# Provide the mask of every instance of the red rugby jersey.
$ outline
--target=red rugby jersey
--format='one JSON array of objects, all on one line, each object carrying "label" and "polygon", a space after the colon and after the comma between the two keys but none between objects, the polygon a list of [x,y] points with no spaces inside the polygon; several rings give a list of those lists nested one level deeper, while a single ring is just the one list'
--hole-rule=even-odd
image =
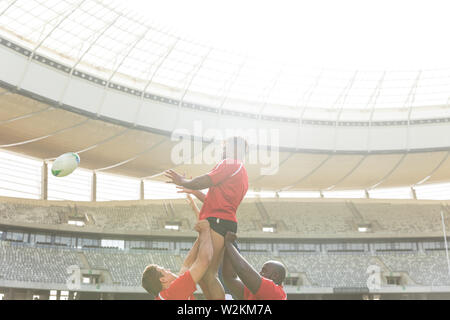
[{"label": "red rugby jersey", "polygon": [[261,285],[257,293],[253,294],[247,287],[244,287],[244,300],[287,300],[287,296],[282,286],[280,285],[276,285],[272,280],[262,277]]},{"label": "red rugby jersey", "polygon": [[248,178],[246,170],[242,161],[231,159],[225,159],[216,165],[208,174],[212,181],[213,185],[209,189],[200,212],[199,219],[202,220],[211,217],[237,222],[236,213],[238,207],[245,195],[248,189]]},{"label": "red rugby jersey", "polygon": [[180,275],[177,279],[172,282],[170,286],[166,289],[161,291],[155,300],[195,300],[194,294],[193,294],[196,290],[196,284],[193,280],[189,270],[184,273],[184,274]]}]

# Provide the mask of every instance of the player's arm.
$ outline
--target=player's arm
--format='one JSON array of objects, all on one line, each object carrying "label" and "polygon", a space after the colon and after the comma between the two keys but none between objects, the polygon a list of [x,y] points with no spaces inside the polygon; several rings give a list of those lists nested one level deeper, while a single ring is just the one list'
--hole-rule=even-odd
[{"label": "player's arm", "polygon": [[244,296],[244,285],[240,279],[238,278],[236,273],[234,270],[230,260],[228,257],[228,252],[229,251],[225,250],[223,261],[222,270],[222,276],[226,286],[228,290],[230,290],[233,297],[238,300],[243,300]]},{"label": "player's arm", "polygon": [[191,194],[187,194],[187,200],[191,208],[195,214],[198,221],[200,210],[197,205],[194,201],[190,195]]},{"label": "player's arm", "polygon": [[213,256],[213,248],[211,236],[210,231],[210,226],[208,220],[201,220],[195,225],[195,230],[199,232],[198,243],[198,251],[197,256],[193,264],[189,269],[192,278],[195,283],[198,283],[202,278],[208,268]]},{"label": "player's arm", "polygon": [[212,186],[214,184],[213,183],[209,175],[205,174],[206,175],[199,176],[193,179],[187,179],[181,175],[170,169],[170,170],[165,171],[164,175],[171,180],[166,182],[168,183],[172,183],[192,190],[199,190],[206,189]]},{"label": "player's arm", "polygon": [[234,246],[233,243],[237,238],[235,234],[231,232],[227,232],[225,239],[225,245],[227,258],[230,262],[234,270],[242,281],[245,286],[254,294],[256,294],[260,288],[262,279],[260,275],[245,259],[238,251]]},{"label": "player's arm", "polygon": [[198,239],[197,239],[185,259],[181,268],[179,272],[179,276],[180,275],[186,272],[192,266],[196,259],[198,254],[199,243]]},{"label": "player's arm", "polygon": [[177,189],[180,189],[176,192],[179,193],[186,193],[189,197],[189,195],[193,195],[199,200],[203,203],[206,197],[204,193],[198,190],[187,189],[187,188],[180,186],[176,186]]}]

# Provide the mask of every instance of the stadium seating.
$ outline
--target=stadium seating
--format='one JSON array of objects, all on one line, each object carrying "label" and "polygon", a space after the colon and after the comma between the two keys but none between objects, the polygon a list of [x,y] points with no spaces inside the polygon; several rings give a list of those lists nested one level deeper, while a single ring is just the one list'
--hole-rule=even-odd
[{"label": "stadium seating", "polygon": [[[187,253],[178,253],[167,251],[153,251],[136,250],[126,251],[107,249],[85,249],[81,250],[61,248],[29,246],[25,244],[0,241],[0,279],[20,281],[51,283],[65,283],[67,276],[67,267],[71,265],[84,266],[79,255],[84,255],[91,269],[104,270],[110,273],[114,285],[134,287],[139,287],[142,272],[147,264],[153,263],[166,267],[175,272],[179,269]],[[365,287],[368,276],[366,272],[368,267],[375,264],[380,266],[385,272],[399,272],[407,274],[413,282],[408,285],[435,286],[450,285],[446,256],[444,251],[433,251],[429,252],[391,253],[378,253],[374,255],[367,253],[280,253],[279,257],[267,252],[244,252],[243,254],[255,269],[259,271],[266,260],[278,260],[285,264],[288,270],[288,274],[305,274],[311,287]]]},{"label": "stadium seating", "polygon": [[[427,236],[431,233],[442,232],[440,213],[441,208],[439,204],[409,201],[396,202],[372,201],[360,202],[295,200],[284,201],[276,200],[258,200],[250,199],[243,202],[238,209],[238,229],[241,236],[250,235],[262,235],[262,225],[267,224],[275,224],[277,233],[281,235],[360,237],[356,227],[358,223],[371,223],[373,235],[379,234],[385,236],[411,235],[416,236],[422,233]],[[90,220],[86,227],[93,231],[111,231],[125,234],[129,233],[158,231],[165,232],[164,227],[166,222],[179,222],[181,231],[190,232],[196,219],[185,199],[165,201],[130,201],[112,204],[108,203],[89,203],[59,202],[0,198],[0,219],[10,224],[19,223],[53,225],[67,224],[68,217],[75,215],[83,217],[87,216]]]},{"label": "stadium seating", "polygon": [[154,251],[150,252],[135,252],[131,253],[121,252],[110,252],[103,250],[85,250],[84,254],[91,268],[108,270],[112,276],[113,284],[128,286],[140,286],[141,276],[143,271],[147,265],[152,263],[157,264],[174,271],[177,272],[180,267],[181,263],[173,254],[165,252]]},{"label": "stadium seating", "polygon": [[314,286],[333,287],[365,287],[367,278],[366,271],[371,262],[371,256],[367,254],[331,254],[310,253],[301,255],[295,254],[282,254],[280,258],[285,264],[290,272],[294,272],[298,273],[302,272],[306,274],[310,283]]},{"label": "stadium seating", "polygon": [[440,212],[441,208],[439,204],[414,204],[380,203],[356,203],[354,204],[366,222],[374,222],[380,227],[379,232],[383,232],[413,234],[428,232],[438,232],[442,230],[441,219]]},{"label": "stadium seating", "polygon": [[346,206],[344,202],[338,202],[334,203],[326,202],[286,202],[280,201],[266,200],[262,202],[273,221],[281,221],[281,228],[277,230],[289,233],[314,235],[321,234],[347,234],[355,231],[349,221],[352,221],[352,214]]},{"label": "stadium seating", "polygon": [[445,251],[438,251],[434,252],[429,252],[416,254],[400,253],[394,253],[378,255],[392,272],[407,272],[413,281],[415,281],[417,285],[428,285],[433,286],[450,285],[450,278]]},{"label": "stadium seating", "polygon": [[82,266],[82,262],[79,259],[75,250],[56,248],[44,248],[0,241],[0,279],[31,282],[56,283],[65,283],[68,276],[67,267],[74,265]]}]

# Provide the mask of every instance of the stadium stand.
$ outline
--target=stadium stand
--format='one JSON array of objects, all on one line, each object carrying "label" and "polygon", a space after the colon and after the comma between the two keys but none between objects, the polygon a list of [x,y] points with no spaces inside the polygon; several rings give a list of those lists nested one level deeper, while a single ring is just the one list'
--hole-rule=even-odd
[{"label": "stadium stand", "polygon": [[378,256],[388,267],[393,272],[406,272],[417,285],[424,285],[435,286],[450,285],[450,277],[446,259],[445,251],[438,251],[436,252],[430,252],[414,254],[402,253],[394,253],[379,255]]},{"label": "stadium stand", "polygon": [[298,273],[305,272],[312,286],[335,287],[365,287],[367,279],[366,271],[369,265],[373,264],[371,261],[371,256],[367,254],[316,254],[288,254],[284,253],[280,257],[287,267],[289,271]]},{"label": "stadium stand", "polygon": [[[238,210],[239,223],[238,230],[241,235],[262,235],[262,225],[267,224],[274,224],[278,234],[289,236],[322,236],[357,237],[361,236],[357,229],[358,223],[367,223],[371,225],[371,236],[381,235],[398,237],[400,235],[426,236],[442,232],[440,216],[441,205],[424,201],[387,201],[367,200],[363,202],[294,200],[284,201],[251,199],[243,202]],[[168,222],[176,222],[180,224],[180,231],[191,232],[194,215],[184,199],[165,201],[127,201],[119,203],[84,203],[80,205],[71,201],[58,202],[5,198],[0,198],[0,220],[8,224],[21,223],[32,225],[38,224],[47,226],[66,225],[69,217],[73,215],[86,218],[86,227],[93,231],[111,231],[126,234],[126,233],[164,231],[164,225]]]},{"label": "stadium stand", "polygon": [[280,219],[285,222],[281,224],[286,227],[283,232],[289,233],[315,235],[320,234],[327,234],[350,233],[354,230],[351,224],[352,215],[346,206],[344,202],[339,202],[331,203],[327,202],[323,203],[317,202],[292,202],[270,201],[261,201],[269,214],[272,221],[279,221]]},{"label": "stadium stand", "polygon": [[9,242],[0,241],[0,279],[20,281],[52,283],[65,283],[68,276],[67,267],[74,265],[83,266],[75,250],[64,249],[60,248],[44,248],[33,246],[26,246],[22,244],[17,244]]},{"label": "stadium stand", "polygon": [[[370,265],[378,265],[388,275],[394,272],[407,274],[413,282],[408,285],[435,286],[450,285],[450,278],[448,272],[445,251],[431,252],[387,253],[367,253],[280,253],[278,257],[269,252],[242,253],[258,271],[267,260],[277,260],[282,262],[287,266],[288,274],[305,274],[311,287],[353,288],[366,287],[367,276],[366,271]],[[91,269],[106,270],[111,274],[113,285],[118,285],[132,287],[139,287],[142,272],[146,265],[153,263],[165,266],[175,272],[179,269],[186,254],[167,251],[145,250],[136,250],[126,251],[106,249],[85,249],[81,250],[73,249],[31,246],[19,243],[11,243],[7,241],[0,241],[0,280],[8,280],[53,283],[65,283],[67,276],[67,267],[71,265],[84,266],[78,254],[85,257]]]},{"label": "stadium stand", "polygon": [[419,204],[375,203],[368,204],[360,203],[355,203],[355,205],[365,221],[370,222],[374,222],[380,226],[380,231],[386,231],[396,233],[409,233],[438,232],[442,230],[440,213],[441,207],[439,204]]},{"label": "stadium stand", "polygon": [[143,271],[148,264],[153,263],[163,266],[172,270],[175,272],[180,268],[181,263],[179,259],[171,253],[158,252],[156,251],[141,253],[143,252],[124,253],[126,252],[110,252],[102,250],[85,250],[84,254],[91,268],[108,270],[112,276],[113,284],[128,286],[140,286],[141,275]]}]

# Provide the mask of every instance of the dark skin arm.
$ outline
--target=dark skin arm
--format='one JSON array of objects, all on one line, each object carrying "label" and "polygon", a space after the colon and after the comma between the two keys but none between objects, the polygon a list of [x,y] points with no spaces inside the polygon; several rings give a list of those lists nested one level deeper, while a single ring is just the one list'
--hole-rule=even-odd
[{"label": "dark skin arm", "polygon": [[234,270],[230,260],[228,257],[228,252],[229,251],[225,250],[223,261],[222,270],[222,276],[226,287],[230,290],[232,295],[234,299],[239,300],[243,300],[244,296],[244,285],[242,281],[238,278],[236,273]]},{"label": "dark skin arm", "polygon": [[195,190],[199,190],[206,189],[212,186],[213,184],[210,177],[206,174],[195,178],[193,179],[187,179],[183,176],[170,169],[170,170],[165,171],[164,175],[171,180],[166,182],[168,183],[172,183],[178,186],[181,186],[188,189]]},{"label": "dark skin arm", "polygon": [[[227,260],[230,262],[234,270],[242,281],[245,286],[254,294],[257,293],[261,285],[262,279],[260,275],[245,259],[232,244],[237,238],[236,234],[231,232],[227,232],[225,239],[225,244]],[[243,296],[243,289],[242,294]]]}]

